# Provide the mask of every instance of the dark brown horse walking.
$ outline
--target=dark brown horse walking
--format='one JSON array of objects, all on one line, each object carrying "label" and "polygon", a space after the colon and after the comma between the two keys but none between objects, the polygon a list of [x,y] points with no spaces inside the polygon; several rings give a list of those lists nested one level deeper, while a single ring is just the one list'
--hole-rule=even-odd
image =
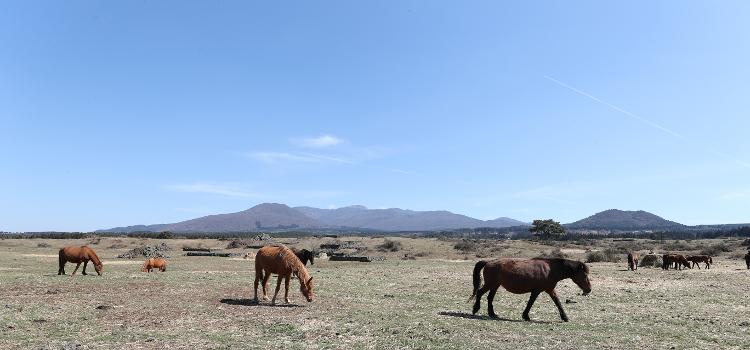
[{"label": "dark brown horse walking", "polygon": [[674,263],[674,268],[681,270],[683,266],[692,269],[688,261],[684,255],[676,254],[663,254],[663,263],[662,268],[665,270],[669,269]]},{"label": "dark brown horse walking", "polygon": [[628,269],[633,271],[637,270],[638,266],[639,258],[639,254],[637,253],[628,253],[627,257],[628,263]]},{"label": "dark brown horse walking", "polygon": [[294,253],[304,265],[307,265],[308,260],[312,266],[313,264],[314,266],[314,253],[306,249],[296,250],[298,249],[291,248]]},{"label": "dark brown horse walking", "polygon": [[285,302],[290,303],[288,296],[290,279],[292,275],[298,277],[300,285],[300,291],[304,295],[308,302],[312,302],[314,298],[312,278],[303,264],[296,256],[292,250],[285,246],[264,246],[258,252],[255,258],[255,266],[256,276],[254,284],[254,301],[258,302],[258,284],[262,281],[263,299],[268,301],[267,292],[267,282],[272,273],[278,275],[277,286],[272,301],[274,305],[283,279],[285,280]]},{"label": "dark brown horse walking", "polygon": [[64,267],[67,262],[76,263],[76,267],[71,275],[74,276],[82,262],[83,264],[82,274],[87,276],[86,269],[89,260],[93,263],[95,270],[99,276],[101,275],[103,270],[103,265],[94,250],[87,246],[69,246],[71,247],[66,247],[59,250],[59,266],[58,275],[65,275]]},{"label": "dark brown horse walking", "polygon": [[692,263],[692,267],[696,267],[697,266],[699,270],[700,268],[700,264],[698,264],[702,262],[705,263],[705,268],[710,270],[710,266],[713,262],[711,257],[707,255],[694,255],[692,256],[688,256],[687,255],[686,260]]},{"label": "dark brown horse walking", "polygon": [[[559,281],[569,278],[583,290],[583,296],[591,293],[591,285],[588,277],[589,271],[588,266],[581,262],[567,259],[522,259],[502,258],[490,261],[480,261],[475,265],[473,273],[473,293],[470,299],[475,298],[472,314],[476,314],[480,308],[480,301],[483,294],[489,291],[487,299],[488,303],[488,315],[493,318],[498,318],[494,312],[492,303],[498,288],[502,286],[508,291],[515,294],[532,293],[522,316],[524,320],[530,321],[529,312],[536,299],[541,292],[545,292],[549,294],[559,311],[561,319],[567,322],[568,318],[554,289]],[[484,284],[480,287],[481,278],[480,271],[484,278]]]}]

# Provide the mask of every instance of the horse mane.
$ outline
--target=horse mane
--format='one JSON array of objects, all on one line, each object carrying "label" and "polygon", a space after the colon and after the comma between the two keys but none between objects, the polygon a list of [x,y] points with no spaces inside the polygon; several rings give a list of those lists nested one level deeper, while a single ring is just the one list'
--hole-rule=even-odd
[{"label": "horse mane", "polygon": [[82,246],[81,249],[85,251],[89,254],[89,257],[94,264],[97,265],[102,265],[101,261],[93,249],[88,246]]}]

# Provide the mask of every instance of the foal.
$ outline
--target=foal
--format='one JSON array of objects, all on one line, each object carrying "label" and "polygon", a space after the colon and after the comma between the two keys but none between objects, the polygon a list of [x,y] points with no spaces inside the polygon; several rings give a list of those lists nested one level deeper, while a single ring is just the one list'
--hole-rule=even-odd
[{"label": "foal", "polygon": [[699,270],[700,268],[700,264],[698,264],[702,262],[705,263],[705,268],[710,270],[710,266],[713,262],[711,257],[707,255],[693,255],[695,256],[690,256],[686,257],[687,261],[691,262],[693,267],[697,266]]},{"label": "foal", "polygon": [[[497,318],[493,308],[493,300],[497,290],[501,285],[508,291],[515,294],[531,293],[530,298],[522,315],[524,320],[529,321],[529,312],[539,294],[544,291],[549,294],[558,309],[561,319],[567,322],[568,318],[554,289],[559,281],[569,278],[583,290],[583,296],[591,293],[591,285],[588,277],[589,271],[588,266],[581,262],[567,259],[522,259],[502,258],[490,261],[480,261],[475,265],[473,275],[473,293],[470,299],[475,298],[475,302],[472,311],[473,315],[479,311],[481,298],[484,293],[490,291],[487,298],[488,304],[488,315],[493,318]],[[480,288],[481,277],[480,273],[483,269],[484,283]]]}]

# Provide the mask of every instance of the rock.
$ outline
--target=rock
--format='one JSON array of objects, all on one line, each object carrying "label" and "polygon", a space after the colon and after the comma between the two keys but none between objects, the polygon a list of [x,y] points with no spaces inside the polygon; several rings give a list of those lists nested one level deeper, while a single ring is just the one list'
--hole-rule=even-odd
[{"label": "rock", "polygon": [[112,306],[106,305],[100,305],[96,307],[96,309],[101,310],[107,310],[112,308]]}]

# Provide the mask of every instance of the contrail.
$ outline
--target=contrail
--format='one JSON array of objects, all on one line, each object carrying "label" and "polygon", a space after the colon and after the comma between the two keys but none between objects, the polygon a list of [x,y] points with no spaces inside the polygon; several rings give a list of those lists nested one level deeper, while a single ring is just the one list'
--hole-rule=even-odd
[{"label": "contrail", "polygon": [[[683,135],[660,125],[646,118],[642,117],[620,107],[598,98],[584,91],[547,75],[542,76],[548,80],[567,89],[572,91],[613,109],[623,114],[639,121],[651,127],[659,130],[682,140],[688,141],[694,145],[696,144]],[[711,149],[707,149],[712,153],[723,158],[730,160],[746,168],[750,169],[750,163],[741,160],[723,152],[718,151]]]}]

